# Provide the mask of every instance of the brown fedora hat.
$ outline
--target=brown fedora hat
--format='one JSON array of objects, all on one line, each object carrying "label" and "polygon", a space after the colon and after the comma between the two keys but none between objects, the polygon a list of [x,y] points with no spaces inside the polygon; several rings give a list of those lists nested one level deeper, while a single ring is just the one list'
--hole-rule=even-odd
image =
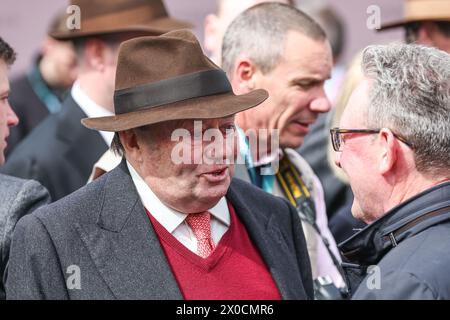
[{"label": "brown fedora hat", "polygon": [[172,30],[187,28],[191,28],[192,24],[171,18],[170,18],[162,0],[71,0],[69,4],[80,7],[80,29],[70,29],[66,22],[70,17],[68,13],[56,32],[55,30],[48,35],[59,40],[68,40],[77,38],[127,32],[142,32],[151,35],[159,35]]},{"label": "brown fedora hat", "polygon": [[176,30],[157,37],[151,36],[137,38],[123,42],[120,47],[116,76],[114,100],[115,116],[82,119],[82,123],[88,128],[105,131],[121,131],[169,120],[222,118],[256,106],[263,102],[269,95],[264,89],[255,90],[243,95],[235,95],[227,78],[225,72],[204,55],[196,37],[189,30]]},{"label": "brown fedora hat", "polygon": [[403,19],[383,24],[379,30],[384,30],[405,25],[412,22],[423,21],[450,21],[450,0],[404,0],[404,15]]}]

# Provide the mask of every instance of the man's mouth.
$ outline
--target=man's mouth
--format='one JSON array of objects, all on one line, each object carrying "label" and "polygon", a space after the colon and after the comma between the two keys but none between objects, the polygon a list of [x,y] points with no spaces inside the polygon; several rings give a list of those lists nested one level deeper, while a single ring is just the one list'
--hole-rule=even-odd
[{"label": "man's mouth", "polygon": [[313,124],[313,121],[305,121],[295,120],[290,123],[294,125],[292,126],[297,129],[300,132],[304,134],[307,134],[309,131],[309,126]]},{"label": "man's mouth", "polygon": [[228,174],[228,167],[224,167],[203,173],[202,176],[204,176],[208,181],[213,182],[219,182],[227,178]]}]

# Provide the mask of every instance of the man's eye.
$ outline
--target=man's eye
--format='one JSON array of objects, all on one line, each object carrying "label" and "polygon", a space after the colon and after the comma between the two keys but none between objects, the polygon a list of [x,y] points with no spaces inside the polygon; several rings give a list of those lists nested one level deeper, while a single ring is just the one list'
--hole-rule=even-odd
[{"label": "man's eye", "polygon": [[313,87],[314,84],[309,82],[307,83],[298,83],[298,85],[301,89],[306,90],[307,90]]}]

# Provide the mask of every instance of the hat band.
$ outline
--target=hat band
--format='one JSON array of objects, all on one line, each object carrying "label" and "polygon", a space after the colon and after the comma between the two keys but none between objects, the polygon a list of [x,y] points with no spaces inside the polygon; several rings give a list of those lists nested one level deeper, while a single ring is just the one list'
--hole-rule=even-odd
[{"label": "hat band", "polygon": [[217,69],[202,71],[152,83],[115,91],[114,97],[115,111],[116,114],[122,114],[132,112],[141,109],[155,107],[194,98],[232,92],[231,86],[224,71]]}]

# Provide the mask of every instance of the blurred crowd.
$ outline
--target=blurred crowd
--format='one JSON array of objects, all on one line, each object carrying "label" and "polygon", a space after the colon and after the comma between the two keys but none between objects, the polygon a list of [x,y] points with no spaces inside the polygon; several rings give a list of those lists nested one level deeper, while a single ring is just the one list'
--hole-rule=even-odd
[{"label": "blurred crowd", "polygon": [[[450,260],[450,16],[450,0],[403,0],[403,18],[383,24],[374,34],[401,27],[405,35],[395,43],[362,47],[347,65],[341,61],[347,38],[346,23],[330,5],[303,5],[301,1],[217,0],[216,11],[205,16],[203,44],[191,32],[192,25],[169,14],[162,0],[72,0],[66,4],[79,7],[81,16],[60,12],[49,23],[48,32],[27,72],[8,79],[9,68],[19,53],[0,37],[0,299],[263,299],[450,299],[450,278],[446,270]],[[184,161],[174,161],[181,151]],[[175,134],[180,128],[188,137]]]}]

